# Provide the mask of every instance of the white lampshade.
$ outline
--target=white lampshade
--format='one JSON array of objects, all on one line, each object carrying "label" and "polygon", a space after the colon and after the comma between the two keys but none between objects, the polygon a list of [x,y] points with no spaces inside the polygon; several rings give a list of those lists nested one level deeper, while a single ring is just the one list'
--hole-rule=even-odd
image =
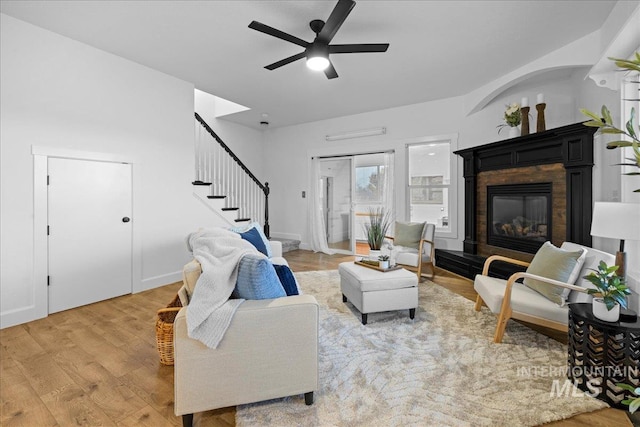
[{"label": "white lampshade", "polygon": [[595,202],[594,206],[591,230],[591,235],[593,236],[624,240],[640,240],[640,204],[611,202]]}]

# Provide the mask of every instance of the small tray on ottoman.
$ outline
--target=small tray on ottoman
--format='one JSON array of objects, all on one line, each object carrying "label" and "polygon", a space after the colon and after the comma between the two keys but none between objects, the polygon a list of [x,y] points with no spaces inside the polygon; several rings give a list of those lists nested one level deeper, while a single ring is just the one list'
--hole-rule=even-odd
[{"label": "small tray on ottoman", "polygon": [[354,264],[359,265],[379,271],[384,272],[386,272],[398,270],[402,268],[401,266],[397,265],[384,269],[380,267],[376,264],[373,263],[376,261],[371,261],[371,263],[370,263],[365,260],[360,260],[362,261],[354,261]]}]

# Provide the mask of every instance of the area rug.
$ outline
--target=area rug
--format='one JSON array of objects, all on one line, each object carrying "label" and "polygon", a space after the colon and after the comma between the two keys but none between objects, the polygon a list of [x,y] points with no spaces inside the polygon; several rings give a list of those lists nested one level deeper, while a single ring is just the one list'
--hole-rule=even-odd
[{"label": "area rug", "polygon": [[238,426],[500,426],[532,426],[607,407],[605,403],[585,395],[566,382],[566,346],[513,321],[509,321],[503,344],[494,344],[492,340],[497,318],[485,309],[475,312],[471,301],[430,282],[420,282],[419,307],[414,320],[410,320],[408,310],[369,314],[367,326],[361,324],[360,315],[351,304],[342,302],[337,270],[296,273],[303,292],[315,296],[320,306],[319,345],[319,372],[320,390],[316,391],[314,405],[306,406],[301,395],[237,407],[236,418]]}]

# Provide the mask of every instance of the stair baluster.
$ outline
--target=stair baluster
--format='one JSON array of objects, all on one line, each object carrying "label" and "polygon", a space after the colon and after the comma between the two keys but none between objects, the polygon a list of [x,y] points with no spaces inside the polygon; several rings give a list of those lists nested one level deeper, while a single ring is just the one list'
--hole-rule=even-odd
[{"label": "stair baluster", "polygon": [[269,237],[268,195],[270,191],[268,183],[262,184],[255,176],[229,148],[199,115],[195,113],[196,124],[195,159],[195,182],[211,183],[209,196],[226,196],[224,206],[227,208],[238,207],[238,218],[248,218],[263,224],[264,233]]}]

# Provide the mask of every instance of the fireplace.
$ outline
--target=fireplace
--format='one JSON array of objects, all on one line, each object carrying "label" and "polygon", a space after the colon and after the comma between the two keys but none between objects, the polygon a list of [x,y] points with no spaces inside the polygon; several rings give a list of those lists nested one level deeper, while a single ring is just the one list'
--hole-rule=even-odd
[{"label": "fireplace", "polygon": [[[464,182],[464,232],[463,251],[435,248],[436,263],[439,267],[472,279],[481,272],[486,258],[492,255],[502,255],[528,262],[544,240],[560,246],[565,240],[591,247],[590,227],[592,212],[593,135],[597,129],[576,123],[541,132],[463,149],[454,152],[462,157]],[[507,264],[493,263],[491,272],[505,279],[513,272],[514,268]],[[511,192],[510,185],[533,185],[520,194]],[[491,203],[488,191],[490,187],[499,191],[507,187],[507,193],[493,195]],[[551,189],[539,188],[540,182],[551,183]]]},{"label": "fireplace", "polygon": [[552,201],[551,195],[552,189],[552,182],[546,183],[494,185],[487,187],[487,241],[489,245],[506,248],[529,253],[535,253],[545,241],[551,240],[552,223],[552,215],[551,211]]}]

